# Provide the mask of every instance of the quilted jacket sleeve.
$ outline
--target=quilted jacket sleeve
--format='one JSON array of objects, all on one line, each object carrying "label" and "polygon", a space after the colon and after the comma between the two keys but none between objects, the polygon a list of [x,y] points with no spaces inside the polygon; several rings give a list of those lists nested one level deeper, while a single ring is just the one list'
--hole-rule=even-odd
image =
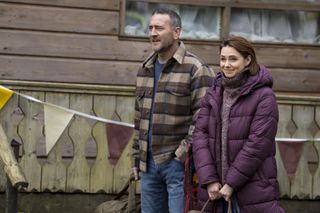
[{"label": "quilted jacket sleeve", "polygon": [[214,155],[212,155],[210,151],[208,125],[209,127],[209,118],[211,107],[209,101],[208,92],[202,101],[200,110],[193,134],[193,139],[192,143],[193,151],[193,156],[197,174],[199,178],[199,182],[203,188],[206,188],[207,184],[215,182],[219,182],[219,177],[216,168],[216,164],[215,160]]}]

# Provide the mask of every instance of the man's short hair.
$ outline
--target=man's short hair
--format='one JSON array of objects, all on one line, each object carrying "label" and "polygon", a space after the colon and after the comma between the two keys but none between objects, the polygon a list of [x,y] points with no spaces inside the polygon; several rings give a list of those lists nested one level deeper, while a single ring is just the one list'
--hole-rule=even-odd
[{"label": "man's short hair", "polygon": [[170,9],[166,8],[159,8],[155,9],[152,13],[152,17],[155,14],[167,14],[170,18],[171,24],[173,27],[177,27],[181,28],[182,27],[181,20],[180,16],[174,11]]}]

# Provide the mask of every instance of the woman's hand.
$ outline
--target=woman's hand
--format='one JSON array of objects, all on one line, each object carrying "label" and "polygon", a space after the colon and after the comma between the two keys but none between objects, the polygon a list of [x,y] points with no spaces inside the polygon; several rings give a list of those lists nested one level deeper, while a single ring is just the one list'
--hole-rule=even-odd
[{"label": "woman's hand", "polygon": [[215,183],[208,184],[207,189],[208,195],[211,200],[215,200],[220,198],[222,195],[220,193],[221,184],[218,182],[213,182]]},{"label": "woman's hand", "polygon": [[225,184],[220,190],[219,192],[221,195],[225,200],[226,201],[228,202],[229,201],[231,197],[233,192],[233,188],[231,187],[227,184]]}]

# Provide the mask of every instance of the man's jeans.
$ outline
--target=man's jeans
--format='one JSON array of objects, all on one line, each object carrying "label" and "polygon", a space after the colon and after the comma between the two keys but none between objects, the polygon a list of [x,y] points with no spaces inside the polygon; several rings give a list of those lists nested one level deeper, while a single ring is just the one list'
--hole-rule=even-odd
[{"label": "man's jeans", "polygon": [[147,172],[141,172],[141,203],[142,213],[183,213],[184,209],[184,166],[183,162],[178,161],[174,159],[160,165],[156,165],[152,157],[148,161],[148,168]]}]

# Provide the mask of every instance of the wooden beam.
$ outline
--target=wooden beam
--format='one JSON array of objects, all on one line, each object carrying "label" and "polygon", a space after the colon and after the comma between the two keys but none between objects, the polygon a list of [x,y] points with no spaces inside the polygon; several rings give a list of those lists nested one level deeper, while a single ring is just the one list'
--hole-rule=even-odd
[{"label": "wooden beam", "polygon": [[259,9],[263,9],[284,10],[288,10],[309,11],[320,11],[320,4],[319,2],[303,1],[303,0],[299,2],[293,2],[289,0],[284,2],[285,1],[279,1],[273,0],[275,1],[265,0],[232,0],[231,4],[230,2],[231,7],[246,8]]},{"label": "wooden beam", "polygon": [[48,82],[26,81],[0,80],[0,84],[14,90],[36,91],[38,92],[42,91],[49,92],[68,93],[81,94],[85,93],[86,94],[103,95],[126,96],[134,96],[135,88],[134,86],[129,86],[107,85],[85,84],[66,83],[54,82]]},{"label": "wooden beam", "polygon": [[270,71],[272,75],[274,82],[274,88],[276,91],[289,92],[307,92],[316,93],[320,91],[320,70],[297,69],[291,69],[272,68]]},{"label": "wooden beam", "polygon": [[113,61],[91,60],[66,59],[60,58],[27,57],[19,56],[6,56],[0,55],[0,64],[3,64],[0,68],[0,75],[2,80],[38,81],[42,82],[45,81],[49,82],[72,83],[97,84],[98,85],[121,85],[126,86],[135,84],[135,77],[140,64],[139,62]]},{"label": "wooden beam", "polygon": [[[0,32],[0,54],[39,56],[86,59],[112,60],[119,61],[130,61],[141,62],[151,53],[150,44],[146,39],[139,41],[120,40],[117,36],[88,35],[57,33],[52,33],[28,31],[12,30],[2,29]],[[280,45],[254,44],[259,61],[265,64],[269,67],[319,69],[320,65],[320,52],[318,47],[312,46]],[[211,64],[218,64],[218,50],[219,44],[213,42],[197,43],[186,42],[187,49],[196,54],[205,61]]]},{"label": "wooden beam", "polygon": [[44,6],[39,6],[16,4],[0,3],[1,10],[0,17],[0,27],[6,28],[31,30],[40,31],[65,32],[97,34],[112,35],[118,34],[119,29],[119,13],[115,11],[101,11],[84,9],[64,8],[60,8]]},{"label": "wooden beam", "polygon": [[23,187],[27,187],[28,183],[23,172],[20,167],[16,159],[10,146],[6,135],[3,129],[2,125],[0,125],[0,157],[4,165],[4,170],[10,180],[13,187],[17,188],[21,186]]},{"label": "wooden beam", "polygon": [[34,0],[1,0],[1,2],[7,2],[16,3],[27,4],[42,5],[55,6],[64,7],[85,8],[95,9],[108,10],[119,10],[119,0],[96,0],[92,1],[84,0],[56,0],[52,1]]}]

